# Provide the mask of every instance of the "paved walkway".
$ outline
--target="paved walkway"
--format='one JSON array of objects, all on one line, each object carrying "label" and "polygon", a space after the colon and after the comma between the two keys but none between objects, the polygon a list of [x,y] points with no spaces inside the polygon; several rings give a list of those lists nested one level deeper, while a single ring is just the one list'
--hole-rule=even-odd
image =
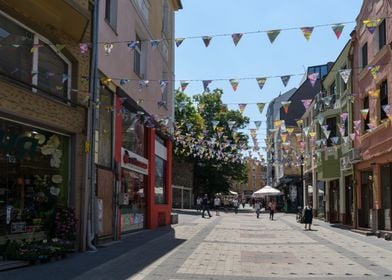
[{"label": "paved walkway", "polygon": [[262,214],[257,220],[254,213],[241,212],[236,215],[230,212],[215,216],[209,219],[203,219],[192,211],[187,214],[180,214],[178,225],[156,231],[144,231],[103,249],[96,253],[76,254],[72,257],[62,261],[0,273],[0,279],[92,279],[96,280],[121,279],[175,280],[192,279],[202,280],[209,279],[245,280],[268,279],[385,279],[392,279],[392,243],[375,237],[366,237],[347,230],[332,227],[328,224],[316,220],[312,231],[304,231],[302,225],[295,222],[295,216],[279,213],[275,215],[276,220],[270,221],[267,214]]}]

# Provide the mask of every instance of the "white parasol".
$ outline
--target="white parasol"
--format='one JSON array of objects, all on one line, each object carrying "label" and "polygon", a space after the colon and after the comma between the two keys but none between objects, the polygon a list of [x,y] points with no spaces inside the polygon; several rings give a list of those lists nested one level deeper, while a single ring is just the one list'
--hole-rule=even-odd
[{"label": "white parasol", "polygon": [[278,189],[276,189],[270,186],[266,186],[262,188],[253,193],[252,197],[258,197],[273,196],[277,196],[282,195],[282,191],[281,193]]}]

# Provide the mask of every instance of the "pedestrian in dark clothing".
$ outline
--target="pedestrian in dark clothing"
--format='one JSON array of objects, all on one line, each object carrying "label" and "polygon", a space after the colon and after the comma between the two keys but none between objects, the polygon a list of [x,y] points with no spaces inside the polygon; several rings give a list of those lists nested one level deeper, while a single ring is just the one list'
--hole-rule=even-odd
[{"label": "pedestrian in dark clothing", "polygon": [[271,200],[268,205],[270,212],[270,220],[273,220],[274,218],[274,214],[276,210],[276,205],[275,201]]},{"label": "pedestrian in dark clothing", "polygon": [[304,218],[305,230],[311,230],[312,221],[313,215],[312,207],[311,204],[307,204],[307,205],[304,209]]},{"label": "pedestrian in dark clothing", "polygon": [[204,218],[205,211],[207,211],[209,217],[212,217],[209,210],[209,203],[208,196],[209,195],[205,194],[203,199],[202,202],[202,207],[203,209],[202,214],[202,218]]}]

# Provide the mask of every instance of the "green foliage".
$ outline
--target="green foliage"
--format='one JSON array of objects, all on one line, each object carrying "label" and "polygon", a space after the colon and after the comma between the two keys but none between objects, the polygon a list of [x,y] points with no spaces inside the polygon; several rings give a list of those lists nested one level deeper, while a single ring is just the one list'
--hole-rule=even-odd
[{"label": "green foliage", "polygon": [[[221,99],[223,91],[219,89],[215,89],[214,91],[201,94],[193,97],[193,101],[183,93],[178,91],[176,95],[176,107],[175,112],[177,128],[175,134],[176,140],[174,152],[177,159],[189,161],[194,163],[194,189],[195,193],[224,193],[229,191],[231,181],[247,181],[247,169],[246,165],[242,159],[242,151],[247,148],[248,137],[237,130],[247,127],[249,119],[245,117],[237,110],[230,110],[223,103]],[[197,106],[193,105],[197,102]]]}]

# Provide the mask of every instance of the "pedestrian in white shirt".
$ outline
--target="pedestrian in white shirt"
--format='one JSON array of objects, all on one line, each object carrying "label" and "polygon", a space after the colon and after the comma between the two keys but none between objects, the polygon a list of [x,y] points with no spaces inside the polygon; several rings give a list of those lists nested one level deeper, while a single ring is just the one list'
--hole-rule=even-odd
[{"label": "pedestrian in white shirt", "polygon": [[261,206],[261,205],[260,201],[256,201],[254,205],[255,207],[257,218],[259,219],[260,212]]},{"label": "pedestrian in white shirt", "polygon": [[221,203],[221,201],[219,197],[217,195],[214,200],[214,207],[216,212],[216,216],[219,216],[219,210]]}]

